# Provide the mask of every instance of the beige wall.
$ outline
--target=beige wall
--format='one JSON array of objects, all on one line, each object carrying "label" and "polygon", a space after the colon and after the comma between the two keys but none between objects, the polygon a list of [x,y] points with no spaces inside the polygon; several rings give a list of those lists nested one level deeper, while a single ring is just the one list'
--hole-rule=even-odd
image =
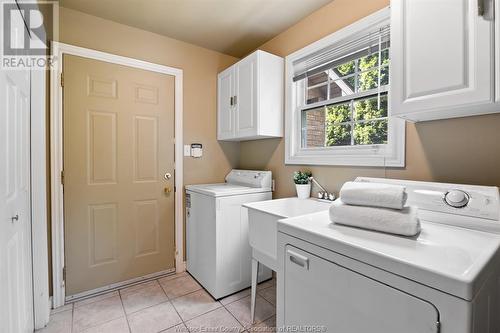
[{"label": "beige wall", "polygon": [[[366,176],[479,184],[500,186],[500,114],[412,124],[407,125],[406,168],[329,167],[284,166],[284,140],[276,139],[242,142],[240,153],[240,167],[245,168],[268,169],[273,171],[276,182],[276,198],[295,195],[291,174],[298,169],[310,169],[316,178],[330,190],[337,192],[344,182],[358,176]],[[382,0],[337,0],[315,12],[259,48],[284,57],[293,52],[371,13],[388,5],[390,1]]]},{"label": "beige wall", "polygon": [[184,79],[184,143],[202,143],[204,148],[204,155],[202,159],[184,158],[184,184],[216,182],[223,181],[224,177],[229,170],[237,165],[239,158],[239,143],[219,143],[216,139],[216,85],[217,73],[237,61],[236,58],[190,44],[142,30],[134,28],[65,8],[61,8],[60,15],[60,38],[61,42],[143,60],[155,63],[183,69]]},{"label": "beige wall", "polygon": [[[291,178],[292,172],[301,167],[284,165],[284,143],[282,139],[261,140],[239,143],[219,143],[216,139],[216,74],[238,60],[232,57],[169,38],[95,17],[72,10],[61,8],[60,19],[60,38],[63,42],[184,69],[184,143],[199,142],[204,143],[204,157],[200,159],[185,158],[184,162],[185,184],[222,181],[225,174],[233,167],[267,169],[273,171],[277,187],[276,197],[294,196],[294,187]],[[407,125],[406,168],[318,167],[302,167],[312,170],[315,176],[331,190],[338,191],[342,183],[357,176],[369,176],[495,185],[500,186],[500,114]],[[260,47],[265,50],[283,57],[387,5],[387,0],[335,0]]]},{"label": "beige wall", "polygon": [[[184,112],[183,117],[184,143],[203,143],[204,155],[201,159],[184,158],[184,184],[222,182],[226,174],[239,163],[239,143],[221,143],[216,140],[216,96],[217,74],[239,59],[177,40],[103,19],[65,8],[60,8],[60,41],[66,43],[178,68],[183,69],[184,89]],[[50,223],[49,225],[49,254],[50,252]]]}]

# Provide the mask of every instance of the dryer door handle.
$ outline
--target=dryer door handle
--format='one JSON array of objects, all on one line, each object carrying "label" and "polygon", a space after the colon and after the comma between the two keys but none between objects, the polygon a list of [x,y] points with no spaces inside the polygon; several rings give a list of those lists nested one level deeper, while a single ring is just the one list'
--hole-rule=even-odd
[{"label": "dryer door handle", "polygon": [[287,255],[290,261],[295,264],[307,270],[309,270],[309,258],[306,257],[291,250],[287,250]]}]

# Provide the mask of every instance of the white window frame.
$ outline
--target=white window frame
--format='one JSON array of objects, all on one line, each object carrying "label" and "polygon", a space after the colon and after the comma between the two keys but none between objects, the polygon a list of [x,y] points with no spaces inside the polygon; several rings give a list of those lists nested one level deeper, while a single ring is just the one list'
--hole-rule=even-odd
[{"label": "white window frame", "polygon": [[406,123],[404,119],[391,117],[391,104],[389,95],[389,107],[388,143],[381,145],[367,145],[309,148],[303,148],[301,144],[301,120],[300,107],[297,102],[299,99],[297,85],[293,80],[294,72],[293,63],[296,61],[330,46],[348,41],[350,37],[359,35],[365,31],[371,31],[375,28],[390,24],[390,9],[388,7],[374,13],[293,53],[286,57],[285,62],[285,147],[285,164],[350,166],[405,167],[405,145],[406,135],[405,127]]}]

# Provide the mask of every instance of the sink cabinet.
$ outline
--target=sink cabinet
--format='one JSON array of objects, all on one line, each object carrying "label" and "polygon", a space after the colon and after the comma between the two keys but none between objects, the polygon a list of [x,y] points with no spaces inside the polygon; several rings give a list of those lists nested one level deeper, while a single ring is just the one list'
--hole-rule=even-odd
[{"label": "sink cabinet", "polygon": [[278,137],[283,137],[284,62],[282,58],[260,50],[251,54],[218,75],[218,101],[217,124],[217,139],[223,141],[237,141]]}]

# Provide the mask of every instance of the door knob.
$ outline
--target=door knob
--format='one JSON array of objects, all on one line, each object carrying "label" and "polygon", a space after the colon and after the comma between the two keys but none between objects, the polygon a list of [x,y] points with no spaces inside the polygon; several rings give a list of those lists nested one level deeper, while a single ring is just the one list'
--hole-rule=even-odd
[{"label": "door knob", "polygon": [[164,178],[166,180],[168,180],[172,178],[172,177],[171,173],[167,173],[169,172],[165,173]]},{"label": "door knob", "polygon": [[19,220],[19,216],[17,213],[15,216],[11,217],[11,222],[13,223]]}]

